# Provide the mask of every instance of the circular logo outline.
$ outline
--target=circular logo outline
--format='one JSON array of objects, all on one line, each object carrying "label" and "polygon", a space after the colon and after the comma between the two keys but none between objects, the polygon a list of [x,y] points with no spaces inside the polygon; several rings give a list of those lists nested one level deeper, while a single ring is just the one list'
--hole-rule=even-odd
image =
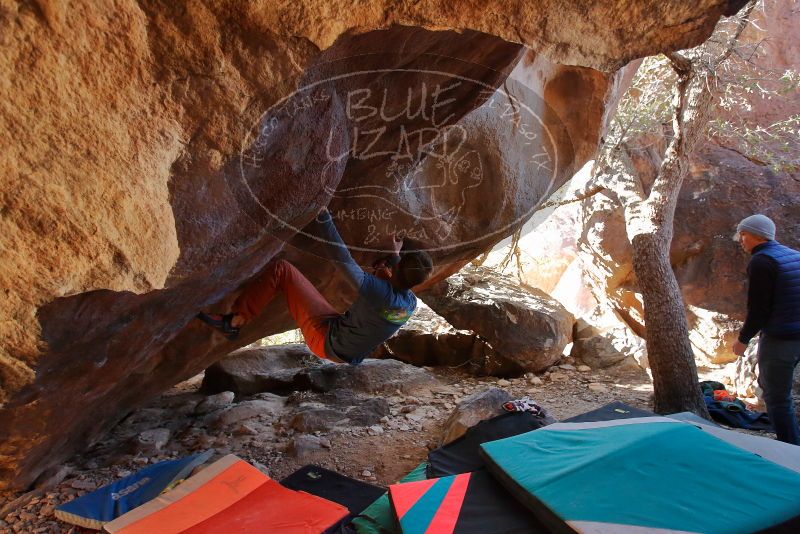
[{"label": "circular logo outline", "polygon": [[[261,132],[261,126],[268,113],[280,108],[297,95],[311,90],[321,85],[344,79],[372,74],[401,73],[409,73],[441,76],[447,79],[454,79],[474,84],[492,92],[490,96],[479,106],[469,111],[451,126],[455,126],[470,113],[482,108],[499,92],[508,99],[526,110],[539,124],[546,135],[553,152],[551,158],[554,162],[548,184],[541,196],[525,213],[499,228],[478,237],[452,244],[445,244],[419,249],[427,252],[446,251],[487,240],[501,234],[498,242],[512,234],[506,232],[512,227],[525,224],[536,212],[541,204],[553,193],[552,189],[558,174],[559,164],[558,146],[552,133],[543,120],[533,111],[529,105],[503,88],[504,82],[496,87],[482,81],[444,71],[420,68],[384,68],[353,71],[324,78],[302,86],[279,100],[260,114],[255,127],[251,127],[242,142],[242,147],[238,153],[239,178],[253,201],[271,218],[287,228],[312,240],[329,243],[325,240],[307,233],[277,216],[254,193],[247,180],[242,155],[259,137],[249,135],[254,131]],[[348,249],[360,252],[375,252],[386,253],[385,249],[348,244]],[[358,195],[350,198],[375,197],[386,200],[378,195]],[[515,80],[522,86],[533,92],[519,80]],[[413,167],[418,167],[423,160],[419,160]],[[485,66],[477,64],[481,67],[491,69]]]}]

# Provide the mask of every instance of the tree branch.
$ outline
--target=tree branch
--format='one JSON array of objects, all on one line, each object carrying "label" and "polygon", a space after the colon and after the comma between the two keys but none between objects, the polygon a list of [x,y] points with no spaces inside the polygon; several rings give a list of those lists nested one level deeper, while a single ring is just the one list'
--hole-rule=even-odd
[{"label": "tree branch", "polygon": [[676,52],[666,53],[665,55],[670,61],[672,67],[679,76],[688,74],[692,67],[692,61],[688,58]]},{"label": "tree branch", "polygon": [[556,201],[549,201],[541,205],[536,211],[553,207],[557,208],[565,205],[585,200],[594,195],[601,192],[607,188],[605,186],[597,184],[590,188],[584,190],[584,191],[577,193],[569,199]]},{"label": "tree branch", "polygon": [[630,156],[625,148],[621,147],[614,151],[606,153],[603,157],[599,158],[595,166],[595,178],[601,180],[598,185],[602,185],[618,197],[620,203],[627,211],[631,206],[642,203],[645,198],[644,188],[638,174],[633,171],[633,166],[630,160]]},{"label": "tree branch", "polygon": [[756,5],[756,0],[751,0],[746,6],[737,16],[738,21],[733,33],[727,41],[725,46],[719,56],[713,59],[711,63],[713,68],[714,68],[726,60],[732,52],[735,44],[749,23],[749,18]]}]

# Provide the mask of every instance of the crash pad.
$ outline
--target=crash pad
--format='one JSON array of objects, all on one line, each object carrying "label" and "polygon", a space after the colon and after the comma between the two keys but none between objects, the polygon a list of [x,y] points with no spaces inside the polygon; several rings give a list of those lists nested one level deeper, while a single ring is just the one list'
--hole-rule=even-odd
[{"label": "crash pad", "polygon": [[390,486],[389,491],[392,506],[403,534],[422,534],[426,533],[449,534],[491,533],[496,534],[532,534],[549,532],[532,513],[517,501],[485,471],[481,471],[413,482],[403,483]]},{"label": "crash pad", "polygon": [[428,478],[434,478],[476,471],[484,468],[484,460],[480,453],[480,444],[528,432],[545,426],[544,419],[529,412],[513,412],[502,414],[480,422],[470,428],[460,437],[450,443],[431,451],[428,456],[429,466],[427,473]]},{"label": "crash pad", "polygon": [[490,472],[522,503],[554,532],[618,533],[640,529],[727,534],[753,532],[783,524],[800,528],[800,474],[726,442],[690,424],[669,419],[645,417],[615,421],[555,424],[539,430],[482,445]]},{"label": "crash pad", "polygon": [[319,497],[287,489],[235,455],[228,455],[207,467],[172,490],[105,525],[105,531],[114,534],[209,534],[223,532],[227,534],[249,534],[255,532],[273,532],[305,534],[321,533],[335,525],[348,515],[347,508]]},{"label": "crash pad", "polygon": [[363,482],[315,465],[306,465],[280,481],[283,486],[296,491],[301,491],[318,496],[346,507],[349,511],[351,516],[356,516],[386,492],[385,488]]},{"label": "crash pad", "polygon": [[60,520],[83,527],[98,530],[102,529],[105,524],[149,501],[189,476],[193,469],[205,463],[211,456],[213,451],[208,451],[203,453],[190,456],[184,458],[160,462],[142,469],[130,475],[57,507],[54,514]]},{"label": "crash pad", "polygon": [[[392,511],[388,493],[387,491],[379,498],[369,506],[357,517],[352,521],[352,524],[358,534],[394,534],[400,531]],[[420,480],[425,480],[426,474],[427,463],[423,462],[401,479],[401,482],[408,482]]]}]

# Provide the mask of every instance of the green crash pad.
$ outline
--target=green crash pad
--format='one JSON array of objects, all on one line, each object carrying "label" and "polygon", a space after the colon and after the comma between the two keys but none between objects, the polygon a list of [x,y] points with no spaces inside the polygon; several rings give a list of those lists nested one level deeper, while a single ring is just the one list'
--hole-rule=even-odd
[{"label": "green crash pad", "polygon": [[555,424],[539,430],[482,445],[490,470],[514,495],[555,532],[589,531],[597,533],[616,533],[633,529],[662,529],[672,531],[735,534],[753,532],[783,524],[795,525],[800,515],[800,474],[719,439],[689,424],[681,422],[652,422],[652,417],[608,422]]},{"label": "green crash pad", "polygon": [[[400,531],[393,513],[388,494],[387,492],[369,506],[356,518],[352,522],[358,534],[399,534]],[[427,462],[422,462],[399,482],[412,482],[426,479],[426,474]]]}]

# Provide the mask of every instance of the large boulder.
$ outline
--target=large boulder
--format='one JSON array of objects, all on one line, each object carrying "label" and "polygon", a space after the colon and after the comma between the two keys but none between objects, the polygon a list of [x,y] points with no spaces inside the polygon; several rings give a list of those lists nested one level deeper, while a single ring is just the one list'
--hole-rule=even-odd
[{"label": "large boulder", "polygon": [[353,396],[347,399],[340,395],[336,398],[328,398],[326,402],[305,402],[300,405],[289,422],[289,427],[302,433],[327,432],[338,426],[371,426],[377,424],[390,413],[388,400],[381,398],[361,398]]},{"label": "large boulder", "polygon": [[425,303],[456,328],[472,331],[490,344],[506,372],[524,373],[528,371],[539,372],[554,364],[562,355],[564,349],[571,340],[574,318],[564,307],[540,290],[533,288],[525,288],[490,269],[482,267],[468,267],[435,286],[423,295]]},{"label": "large boulder", "polygon": [[392,394],[396,393],[411,394],[429,393],[442,385],[435,376],[426,370],[395,360],[378,360],[368,359],[356,366],[328,364],[313,369],[311,375],[313,384],[318,384],[323,391],[346,389],[372,394]]},{"label": "large boulder", "polygon": [[[549,1],[520,5],[503,0],[479,8],[443,9],[436,3],[369,2],[343,8],[330,2],[125,2],[105,5],[81,0],[66,4],[55,2],[22,3],[0,9],[1,132],[8,132],[0,162],[4,179],[0,242],[4,255],[0,281],[5,290],[0,301],[0,486],[27,486],[45,469],[98,439],[110,426],[160,391],[202,370],[231,351],[289,326],[288,315],[272,306],[232,344],[191,319],[202,308],[227,306],[241,288],[329,201],[347,240],[375,249],[367,240],[392,228],[365,225],[386,213],[386,201],[413,214],[436,214],[421,227],[409,213],[397,215],[397,228],[409,229],[436,253],[439,279],[513,231],[520,218],[590,156],[601,133],[608,96],[616,88],[612,72],[635,57],[692,46],[708,36],[719,17],[741,6],[739,1],[705,0],[695,3],[630,0],[621,4]],[[532,115],[520,105],[519,86],[491,99],[523,56],[522,44],[537,50],[524,59],[531,70]],[[331,266],[288,249],[339,307],[351,298],[330,275]],[[457,133],[480,131],[495,136],[482,167]],[[540,156],[537,162],[503,159],[521,150]],[[351,191],[364,198],[380,188],[382,199],[355,205]],[[450,128],[483,105],[470,127]],[[478,226],[482,240],[453,244]],[[457,147],[466,149],[458,160],[437,157]],[[462,194],[469,188],[479,195],[463,196],[481,209],[462,207]],[[490,169],[492,179],[479,186],[477,169]],[[507,126],[497,130],[489,118],[505,114]],[[409,102],[423,108],[402,113]],[[541,174],[529,171],[545,160]],[[456,221],[447,215],[460,207]],[[428,184],[444,184],[432,193]]]},{"label": "large boulder", "polygon": [[612,316],[611,320],[598,319],[594,313],[588,320],[581,318],[576,321],[573,333],[573,345],[569,355],[595,369],[602,369],[626,362],[634,361],[642,368],[648,368],[645,341],[631,330],[617,314],[610,312]]},{"label": "large boulder", "polygon": [[263,392],[289,392],[297,390],[310,389],[312,386],[309,375],[309,369],[319,364],[319,359],[309,351],[305,344],[287,344],[258,348],[246,348],[235,351],[206,369],[200,389],[205,393],[212,394],[230,391],[240,396],[248,396]]},{"label": "large boulder", "polygon": [[234,352],[212,366],[206,371],[202,385],[202,392],[212,394],[229,391],[239,396],[248,396],[263,392],[278,393],[287,393],[295,391],[312,391],[323,392],[345,390],[366,393],[394,393],[398,391],[408,393],[436,388],[439,384],[438,380],[425,370],[391,359],[384,360],[368,359],[356,366],[324,362],[312,354],[304,344],[286,344],[271,346],[246,348]]},{"label": "large boulder", "polygon": [[420,366],[443,366],[458,367],[468,372],[478,375],[495,375],[514,370],[513,366],[509,366],[486,341],[472,331],[455,329],[420,300],[417,309],[411,319],[393,336],[377,348],[373,357],[394,359]]},{"label": "large boulder", "polygon": [[[393,234],[402,235],[434,257],[434,273],[430,281],[418,288],[419,292],[456,271],[523,225],[541,202],[570,178],[593,154],[630,70],[608,75],[589,69],[552,64],[546,57],[529,50],[521,54],[500,89],[490,89],[486,83],[457,82],[477,86],[486,101],[462,117],[453,127],[418,139],[402,128],[394,135],[382,135],[367,141],[361,132],[353,135],[368,145],[357,160],[348,160],[348,166],[328,208],[357,262],[366,267],[385,253]],[[353,291],[336,273],[335,265],[321,259],[316,236],[299,233],[282,254],[296,265],[338,306],[344,308],[354,299]],[[387,126],[374,122],[385,96],[375,91],[358,100],[357,131],[382,131]],[[394,92],[404,95],[416,87],[406,87],[414,80],[405,72],[395,83]],[[482,75],[479,67],[466,73],[476,79]],[[574,98],[587,104],[576,109],[572,102]],[[275,318],[278,307],[264,312]],[[463,88],[460,93],[448,96],[462,99]]]}]

